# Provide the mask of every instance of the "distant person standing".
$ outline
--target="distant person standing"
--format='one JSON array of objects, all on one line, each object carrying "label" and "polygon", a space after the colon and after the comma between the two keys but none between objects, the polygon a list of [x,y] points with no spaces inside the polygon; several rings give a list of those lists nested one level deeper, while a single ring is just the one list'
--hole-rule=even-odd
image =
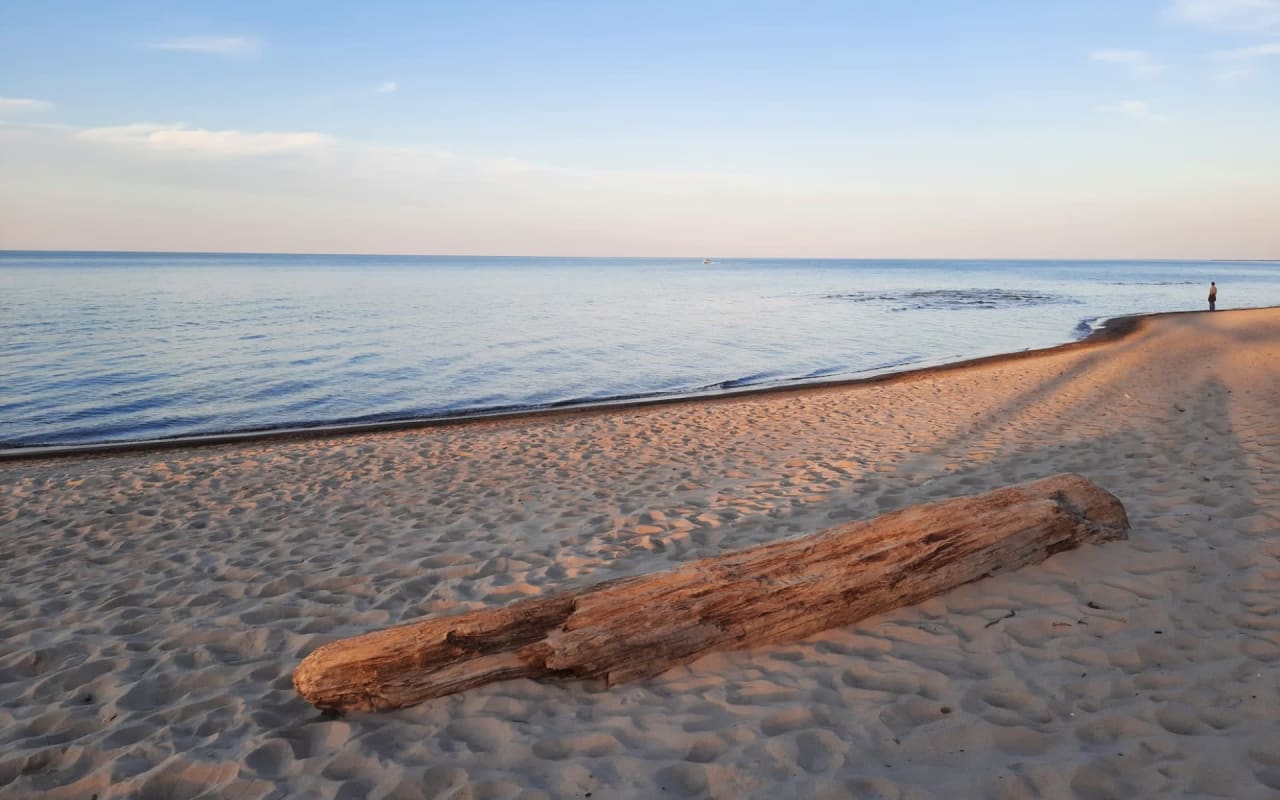
[{"label": "distant person standing", "polygon": [[1216,301],[1217,293],[1216,282],[1211,282],[1211,284],[1208,295],[1209,311],[1216,311]]}]

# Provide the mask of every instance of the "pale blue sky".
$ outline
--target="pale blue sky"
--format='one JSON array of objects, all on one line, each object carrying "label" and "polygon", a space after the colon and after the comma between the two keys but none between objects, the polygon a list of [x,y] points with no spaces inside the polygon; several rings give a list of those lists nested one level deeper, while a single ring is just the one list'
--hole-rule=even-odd
[{"label": "pale blue sky", "polygon": [[1280,0],[701,2],[147,3],[32,2],[0,4],[0,247],[602,255],[1280,258]]}]

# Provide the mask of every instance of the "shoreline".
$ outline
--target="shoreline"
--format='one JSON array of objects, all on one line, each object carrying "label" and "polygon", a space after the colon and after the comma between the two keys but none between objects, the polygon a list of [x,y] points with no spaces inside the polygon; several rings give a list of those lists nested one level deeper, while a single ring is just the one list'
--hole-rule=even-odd
[{"label": "shoreline", "polygon": [[[102,455],[236,444],[252,444],[330,438],[354,435],[422,429],[497,421],[517,421],[686,403],[716,402],[760,395],[842,388],[920,378],[934,374],[1049,354],[1084,347],[1094,347],[1123,338],[1137,330],[1147,320],[1172,315],[1202,313],[1197,310],[1128,315],[1110,318],[1084,338],[1050,346],[977,357],[925,367],[880,373],[864,377],[804,380],[712,391],[694,390],[686,393],[631,396],[595,401],[566,401],[546,406],[493,411],[465,412],[449,415],[368,422],[339,423],[226,432],[157,439],[61,445],[38,445],[0,448],[0,464],[36,459]],[[1231,309],[1214,313],[1228,313],[1253,309]]]},{"label": "shoreline", "polygon": [[[963,783],[973,797],[1275,797],[1280,783],[1280,475],[1280,308],[1147,318],[1107,347],[1078,346],[851,386],[335,437],[22,461],[0,470],[0,737],[0,797],[62,799],[154,796],[484,798],[641,797],[937,797]],[[1121,499],[1132,527],[1128,540],[1078,548],[804,640],[714,654],[647,680],[609,688],[593,681],[505,680],[394,712],[324,717],[295,693],[290,677],[302,658],[330,641],[434,615],[486,608],[689,563],[942,499],[975,494],[1064,472],[1077,472]]]}]

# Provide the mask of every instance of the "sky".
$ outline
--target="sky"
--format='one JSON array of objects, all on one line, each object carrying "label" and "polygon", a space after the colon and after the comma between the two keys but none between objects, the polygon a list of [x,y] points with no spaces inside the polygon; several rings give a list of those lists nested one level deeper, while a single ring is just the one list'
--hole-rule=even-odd
[{"label": "sky", "polygon": [[906,258],[1280,258],[1280,0],[787,0],[647,0],[643,2],[262,2],[175,3],[0,0],[0,249],[47,249],[615,256]]}]

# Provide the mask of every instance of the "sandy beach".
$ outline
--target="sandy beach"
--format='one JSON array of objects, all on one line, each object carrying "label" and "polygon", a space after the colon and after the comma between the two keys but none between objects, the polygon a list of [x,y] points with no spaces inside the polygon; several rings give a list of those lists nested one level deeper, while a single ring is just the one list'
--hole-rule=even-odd
[{"label": "sandy beach", "polygon": [[[1128,334],[1107,341],[855,385],[347,436],[0,462],[0,798],[855,797],[1129,798],[1159,796],[1280,797],[1280,308],[1145,317]],[[295,694],[290,677],[300,659],[325,642],[430,614],[460,611],[645,572],[942,498],[971,494],[1067,471],[1079,472],[1121,498],[1133,525],[1129,540],[1085,548],[800,642],[709,656],[651,680],[608,689],[589,682],[506,681],[396,712],[324,717]]]}]

